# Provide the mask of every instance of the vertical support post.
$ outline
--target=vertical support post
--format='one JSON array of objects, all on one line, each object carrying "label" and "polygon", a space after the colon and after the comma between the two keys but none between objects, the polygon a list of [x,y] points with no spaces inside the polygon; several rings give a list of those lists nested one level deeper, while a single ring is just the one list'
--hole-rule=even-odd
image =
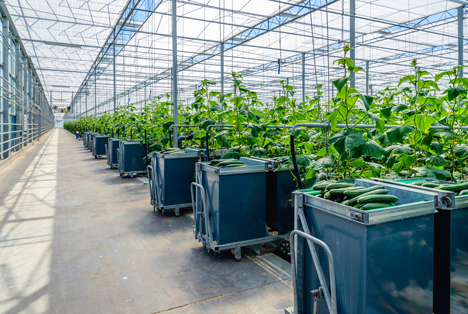
[{"label": "vertical support post", "polygon": [[41,115],[45,96],[43,94],[39,89],[40,94],[39,95],[39,107],[37,116],[38,122],[37,120],[38,128],[37,140],[39,140],[41,136],[42,130],[42,117]]},{"label": "vertical support post", "polygon": [[304,104],[306,100],[305,96],[305,76],[306,58],[306,54],[304,53],[302,53],[302,101]]},{"label": "vertical support post", "polygon": [[[2,59],[3,63],[3,90],[4,94],[10,90],[9,85],[9,36],[9,20],[5,17],[3,17],[3,28],[2,30],[4,39],[5,39],[4,43]],[[9,100],[5,98],[2,98],[2,104],[3,102],[2,111],[2,122],[3,124],[1,129],[3,134],[1,142],[3,142],[3,158],[8,158],[9,154],[9,139],[10,135],[9,130]]]},{"label": "vertical support post", "polygon": [[24,109],[25,103],[24,98],[23,69],[24,67],[22,62],[23,60],[19,51],[19,44],[17,45],[18,55],[18,82],[19,100],[18,98],[19,103],[17,115],[17,131],[21,131],[17,133],[19,140],[18,150],[22,149],[23,145],[23,141]]},{"label": "vertical support post", "polygon": [[95,115],[97,118],[97,75],[95,71],[95,85],[94,83],[95,87],[94,103],[95,109]]},{"label": "vertical support post", "polygon": [[[178,98],[177,91],[178,84],[177,80],[178,74],[177,75],[178,70],[177,57],[177,0],[172,0],[172,54],[173,52],[172,58],[173,64],[172,86],[173,116],[174,125],[178,123]],[[173,127],[174,147],[177,147],[178,139],[178,127]]]},{"label": "vertical support post", "polygon": [[15,132],[14,134],[15,142],[14,140],[15,151],[21,150],[21,143],[20,134],[20,129],[18,125],[21,123],[21,114],[22,110],[21,99],[21,75],[20,71],[21,67],[20,48],[19,50],[20,45],[18,41],[15,41],[15,65],[14,63],[16,80],[15,89],[16,87],[15,96],[15,125],[13,128]]},{"label": "vertical support post", "polygon": [[116,101],[117,103],[116,94],[116,42],[115,29],[114,31],[114,35],[113,52],[113,88],[114,110],[114,114],[116,111]]},{"label": "vertical support post", "polygon": [[72,98],[71,96],[72,101],[70,106],[71,108],[71,110],[73,114],[74,119],[72,120],[76,120],[77,119],[76,112],[76,104],[73,100],[74,94],[74,92],[72,92]]},{"label": "vertical support post", "polygon": [[88,95],[88,91],[86,91],[85,94],[85,114],[87,118],[88,116],[88,112],[87,107],[88,101],[87,103]]},{"label": "vertical support post", "polygon": [[29,66],[27,70],[28,74],[28,93],[29,91],[28,100],[27,120],[25,124],[27,131],[27,140],[28,144],[30,142],[30,138],[32,115],[32,105],[33,89],[33,85],[31,68]]},{"label": "vertical support post", "polygon": [[369,61],[366,61],[366,95],[369,95]]},{"label": "vertical support post", "polygon": [[[463,50],[463,41],[464,37],[463,30],[463,20],[464,6],[462,6],[457,9],[458,13],[458,66],[463,65],[464,62],[463,57],[464,57]],[[459,77],[463,77],[463,68],[461,68]]]},{"label": "vertical support post", "polygon": [[224,95],[224,62],[225,64],[224,55],[224,43],[221,43],[221,77],[221,95]]},{"label": "vertical support post", "polygon": [[[350,0],[350,58],[354,63],[355,61],[355,10],[355,0]],[[350,82],[350,87],[355,88],[355,74],[353,71],[350,76],[351,81]]]}]

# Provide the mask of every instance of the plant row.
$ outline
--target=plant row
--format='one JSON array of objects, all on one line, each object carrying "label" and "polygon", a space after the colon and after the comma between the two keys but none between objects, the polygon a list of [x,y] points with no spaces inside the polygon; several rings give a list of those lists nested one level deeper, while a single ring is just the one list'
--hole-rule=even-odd
[{"label": "plant row", "polygon": [[[323,123],[327,127],[313,128],[296,128],[294,135],[294,148],[302,180],[308,188],[320,180],[380,176],[392,178],[429,177],[450,181],[463,181],[468,170],[468,153],[466,125],[468,121],[467,106],[468,79],[460,77],[461,66],[435,75],[419,69],[416,59],[412,61],[413,74],[402,77],[397,86],[390,86],[373,96],[363,94],[351,86],[351,73],[362,71],[347,55],[350,47],[345,46],[343,58],[334,61],[343,68],[343,76],[331,81],[337,89],[333,99],[324,99],[321,85],[316,86],[313,96],[302,102],[297,99],[295,87],[281,80],[282,93],[267,103],[260,102],[255,91],[250,90],[244,85],[242,76],[232,72],[232,90],[224,95],[212,89],[215,83],[205,79],[194,93],[195,102],[179,107],[178,125],[189,125],[193,127],[179,127],[179,134],[183,139],[183,146],[205,148],[207,143],[212,156],[224,158],[237,159],[241,156],[276,158],[287,166],[291,161],[290,131],[293,124],[314,122]],[[170,147],[170,134],[173,124],[173,105],[169,96],[146,103],[141,110],[131,105],[119,108],[113,114],[105,113],[98,117],[85,118],[65,124],[65,128],[73,132],[93,131],[141,141],[148,145],[150,151],[160,151]],[[443,90],[438,85],[441,79],[448,82]],[[213,127],[206,133],[209,125],[230,125],[230,127]]]}]

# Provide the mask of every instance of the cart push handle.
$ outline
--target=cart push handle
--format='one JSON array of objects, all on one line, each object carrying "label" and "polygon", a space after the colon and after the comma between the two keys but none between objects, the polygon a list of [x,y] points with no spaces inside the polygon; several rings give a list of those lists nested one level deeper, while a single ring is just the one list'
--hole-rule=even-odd
[{"label": "cart push handle", "polygon": [[[211,232],[211,228],[209,222],[209,215],[206,209],[205,191],[202,185],[192,181],[190,190],[191,188],[192,208],[193,206],[195,224],[193,225],[197,228],[196,224],[198,220],[198,216],[204,218],[206,231],[207,240],[208,246],[211,241],[212,237]],[[202,207],[200,213],[197,206],[195,206],[195,200],[193,191],[194,186],[196,190],[200,189]],[[200,225],[198,226],[198,230],[195,229],[196,234],[202,233],[202,220],[200,220]],[[198,239],[204,241],[202,236],[202,239]]]},{"label": "cart push handle", "polygon": [[[293,284],[295,295],[297,295],[297,290],[295,281],[296,276],[295,271],[294,240],[296,235],[306,239],[308,241],[318,245],[324,249],[327,255],[328,259],[330,278],[330,286],[331,304],[327,303],[328,311],[332,314],[337,314],[336,295],[336,290],[335,275],[333,255],[330,249],[326,243],[304,232],[297,230],[293,230],[290,235],[291,258],[292,274]],[[318,312],[318,301],[323,293],[326,299],[327,293],[323,288],[323,285],[318,289],[311,292],[314,294],[314,314]],[[295,307],[295,313],[298,313],[298,309],[297,300],[295,300],[294,309]],[[322,272],[321,268],[319,269],[315,268],[317,272]]]},{"label": "cart push handle", "polygon": [[[197,215],[199,215],[203,216],[203,214],[205,211],[205,191],[202,185],[199,184],[195,182],[192,182],[191,185],[191,192],[192,206]],[[195,200],[193,191],[195,186],[195,190],[198,189],[202,190],[201,191],[202,202],[202,206],[203,210],[199,211],[198,210],[197,206],[195,206]]]},{"label": "cart push handle", "polygon": [[152,177],[153,167],[151,166],[147,166],[147,173],[150,193],[151,199],[151,203],[153,206],[154,198],[152,180],[153,179]]}]

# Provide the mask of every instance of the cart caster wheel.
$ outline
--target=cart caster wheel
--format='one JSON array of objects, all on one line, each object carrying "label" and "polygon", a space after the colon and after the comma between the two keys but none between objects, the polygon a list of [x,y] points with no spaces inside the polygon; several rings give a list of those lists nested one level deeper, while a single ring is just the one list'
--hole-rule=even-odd
[{"label": "cart caster wheel", "polygon": [[277,248],[280,254],[284,256],[287,256],[290,252],[290,245],[289,241],[285,240],[281,240],[283,241],[279,242]]},{"label": "cart caster wheel", "polygon": [[167,210],[161,210],[162,215],[164,216],[168,216],[169,215],[169,211]]},{"label": "cart caster wheel", "polygon": [[219,258],[223,258],[224,254],[224,253],[223,251],[219,251],[219,252],[214,251],[214,255],[215,257],[221,259]]},{"label": "cart caster wheel", "polygon": [[241,248],[239,247],[240,248],[235,248],[231,249],[231,253],[234,255],[235,261],[239,262],[240,260],[241,262],[241,256],[242,258],[241,252]]},{"label": "cart caster wheel", "polygon": [[96,159],[99,157],[95,156],[93,157]]}]

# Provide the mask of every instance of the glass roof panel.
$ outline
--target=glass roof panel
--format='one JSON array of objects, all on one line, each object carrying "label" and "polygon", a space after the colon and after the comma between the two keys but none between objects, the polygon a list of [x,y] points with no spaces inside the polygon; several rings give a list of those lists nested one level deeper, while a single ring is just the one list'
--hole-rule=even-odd
[{"label": "glass roof panel", "polygon": [[[328,0],[329,4],[324,6],[325,0],[177,0],[178,61],[180,70],[178,74],[181,99],[189,100],[199,81],[206,78],[221,82],[220,42],[225,42],[224,65],[225,85],[228,90],[231,70],[243,73],[245,81],[268,98],[279,89],[279,80],[288,79],[299,87],[302,80],[302,53],[305,53],[306,85],[309,92],[314,84],[322,82],[326,94],[331,92],[330,80],[341,75],[340,69],[333,64],[333,60],[342,56],[342,41],[350,40],[350,0],[338,1]],[[113,102],[113,60],[109,53],[95,69],[91,68],[128,2],[127,0],[6,0],[7,5],[27,50],[36,67],[47,94],[65,81],[70,87],[67,92],[76,92],[80,86],[95,94],[100,110],[108,110]],[[458,63],[457,45],[458,40],[457,11],[460,2],[433,0],[387,0],[364,1],[356,0],[356,65],[364,67],[369,63],[369,82],[373,87],[373,92],[411,70],[410,61],[417,57],[420,67],[440,71]],[[149,16],[142,11],[132,16],[123,27],[118,37],[115,78],[117,95],[131,89],[131,93],[119,96],[118,103],[139,102],[160,94],[170,93],[172,60],[171,0],[141,0],[142,4],[155,9]],[[356,86],[366,89],[365,73],[356,75]],[[88,97],[89,109],[94,107],[94,97]],[[281,59],[281,70],[278,74],[278,59]],[[464,20],[465,35],[468,30]]]}]

